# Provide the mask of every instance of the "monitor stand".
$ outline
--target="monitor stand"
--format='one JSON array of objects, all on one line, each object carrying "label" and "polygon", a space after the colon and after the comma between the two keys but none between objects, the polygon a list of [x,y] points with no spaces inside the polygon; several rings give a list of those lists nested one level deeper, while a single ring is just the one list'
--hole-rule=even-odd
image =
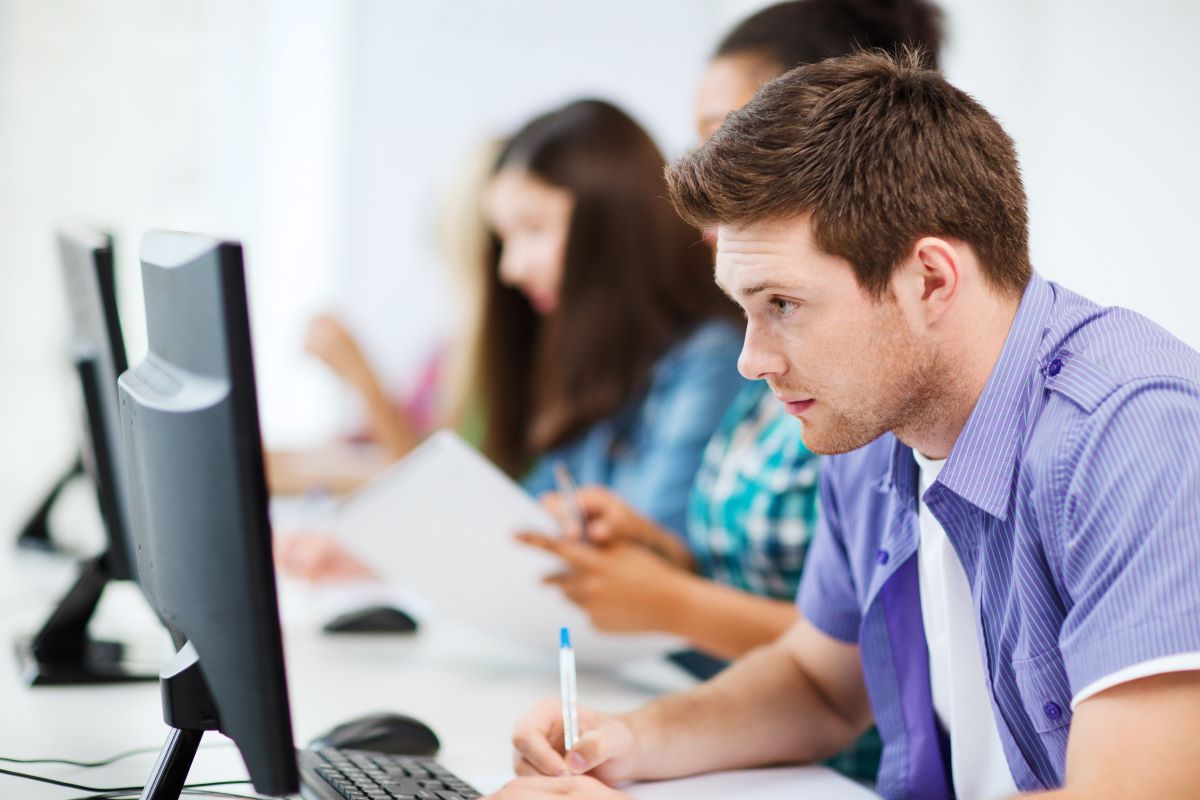
[{"label": "monitor stand", "polygon": [[49,527],[49,516],[64,488],[74,479],[84,474],[84,467],[82,457],[77,455],[74,461],[49,490],[43,501],[33,512],[19,531],[16,541],[18,547],[48,552],[63,552],[63,548],[52,539]]},{"label": "monitor stand", "polygon": [[204,732],[219,729],[219,720],[215,702],[201,672],[198,655],[193,645],[189,641],[164,666],[160,675],[164,720],[171,730],[139,800],[179,800]]},{"label": "monitor stand", "polygon": [[109,578],[103,554],[83,563],[79,577],[35,636],[18,640],[16,646],[22,676],[29,685],[71,685],[117,683],[153,680],[158,676],[131,670],[124,660],[125,646],[119,643],[95,641],[90,638],[87,628]]}]

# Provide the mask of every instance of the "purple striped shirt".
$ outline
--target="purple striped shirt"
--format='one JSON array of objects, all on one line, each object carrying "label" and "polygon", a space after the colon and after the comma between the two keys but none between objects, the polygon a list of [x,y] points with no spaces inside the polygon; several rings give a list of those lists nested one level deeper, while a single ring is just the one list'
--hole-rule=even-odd
[{"label": "purple striped shirt", "polygon": [[[1027,288],[998,361],[938,480],[923,497],[949,537],[970,582],[994,717],[1016,786],[1026,792],[1062,786],[1073,695],[1099,678],[1153,658],[1200,650],[1200,355],[1146,319],[1125,309],[1103,308],[1036,275]],[[909,448],[889,434],[857,451],[828,459],[822,473],[823,518],[812,544],[798,600],[801,611],[826,634],[859,645],[868,689],[885,747],[877,788],[886,799],[919,796],[913,765],[919,760],[913,721],[925,712],[915,692],[902,691],[911,654],[924,646],[921,620],[887,619],[888,593],[880,590],[915,555],[918,542],[917,466]]]}]

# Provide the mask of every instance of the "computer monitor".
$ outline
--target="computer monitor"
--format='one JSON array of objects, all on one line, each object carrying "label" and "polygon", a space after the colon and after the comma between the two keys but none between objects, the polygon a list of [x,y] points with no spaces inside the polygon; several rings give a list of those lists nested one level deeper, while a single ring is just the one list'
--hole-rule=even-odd
[{"label": "computer monitor", "polygon": [[133,530],[140,583],[161,618],[188,640],[161,672],[164,719],[172,729],[143,800],[176,800],[204,731],[219,730],[237,743],[255,788],[268,796],[298,792],[299,780],[290,719],[273,566],[241,247],[237,244],[189,234],[153,231],[144,238],[141,254],[149,349],[145,359],[119,378],[120,407],[131,490]]},{"label": "computer monitor", "polygon": [[[134,557],[128,529],[129,509],[116,380],[128,363],[117,309],[112,238],[100,233],[80,230],[59,232],[57,240],[70,320],[69,352],[81,388],[81,463],[94,484],[106,540],[102,553],[81,563],[80,575],[36,634],[16,642],[24,679],[32,685],[50,685],[117,682],[154,679],[155,675],[130,668],[125,661],[126,648],[118,643],[93,641],[87,633],[90,620],[109,580],[134,580]],[[48,514],[57,492],[53,492],[38,512]]]}]

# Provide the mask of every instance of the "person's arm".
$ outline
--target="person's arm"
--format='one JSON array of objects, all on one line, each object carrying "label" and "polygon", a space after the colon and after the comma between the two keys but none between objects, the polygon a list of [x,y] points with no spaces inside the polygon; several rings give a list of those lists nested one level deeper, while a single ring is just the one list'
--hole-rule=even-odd
[{"label": "person's arm", "polygon": [[1196,797],[1200,786],[1200,670],[1157,675],[1112,687],[1080,703],[1076,709],[1068,744],[1065,788],[1036,795],[1047,800],[1129,800],[1136,798],[1154,798],[1158,800],[1183,800]]},{"label": "person's arm", "polygon": [[756,595],[694,575],[683,575],[679,592],[663,630],[685,638],[699,649],[724,659],[735,659],[755,648],[776,640],[798,620],[798,614],[794,603]]},{"label": "person's arm", "polygon": [[570,569],[547,578],[547,582],[558,586],[571,601],[582,607],[598,630],[613,632],[657,631],[676,634],[703,650],[723,658],[735,658],[756,647],[774,641],[796,621],[798,615],[792,603],[760,597],[704,579],[673,564],[628,538],[597,546],[573,539],[529,533],[518,536],[519,540],[560,557]]},{"label": "person's arm", "polygon": [[668,779],[703,772],[780,763],[814,763],[842,751],[870,726],[872,715],[860,665],[858,648],[823,634],[802,618],[778,641],[748,654],[710,681],[689,692],[665,697],[620,718],[589,713],[582,722],[582,734],[574,749],[563,758],[561,716],[556,703],[545,703],[518,724],[513,739],[516,750],[516,768],[519,775],[559,775],[588,773],[613,786],[627,781]]},{"label": "person's arm", "polygon": [[306,349],[325,363],[358,393],[364,405],[368,426],[375,438],[396,458],[407,454],[420,440],[419,433],[403,413],[394,407],[375,372],[368,362],[357,342],[341,322],[331,315],[319,315],[310,322],[306,340]]}]

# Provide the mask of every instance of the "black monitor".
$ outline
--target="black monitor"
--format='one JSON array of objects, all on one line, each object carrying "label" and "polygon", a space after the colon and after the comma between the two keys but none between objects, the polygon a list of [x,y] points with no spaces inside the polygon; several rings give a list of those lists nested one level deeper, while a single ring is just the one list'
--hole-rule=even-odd
[{"label": "black monitor", "polygon": [[141,254],[149,349],[145,359],[119,378],[120,403],[130,480],[133,528],[139,576],[144,591],[161,618],[187,640],[161,673],[164,719],[172,729],[143,800],[176,800],[204,731],[217,729],[236,741],[256,790],[272,796],[297,792],[299,780],[290,719],[273,566],[241,247],[234,243],[184,233],[152,232],[144,238]]},{"label": "black monitor", "polygon": [[[36,635],[16,642],[24,679],[32,685],[99,683],[154,679],[154,674],[133,670],[125,663],[125,648],[118,643],[93,641],[88,634],[89,623],[108,581],[135,578],[129,523],[128,499],[116,380],[128,365],[117,309],[112,238],[92,231],[63,231],[57,237],[70,321],[69,352],[81,389],[81,468],[85,468],[94,485],[106,539],[102,553],[81,563],[79,576]],[[34,516],[44,530],[45,518],[68,474]]]}]

